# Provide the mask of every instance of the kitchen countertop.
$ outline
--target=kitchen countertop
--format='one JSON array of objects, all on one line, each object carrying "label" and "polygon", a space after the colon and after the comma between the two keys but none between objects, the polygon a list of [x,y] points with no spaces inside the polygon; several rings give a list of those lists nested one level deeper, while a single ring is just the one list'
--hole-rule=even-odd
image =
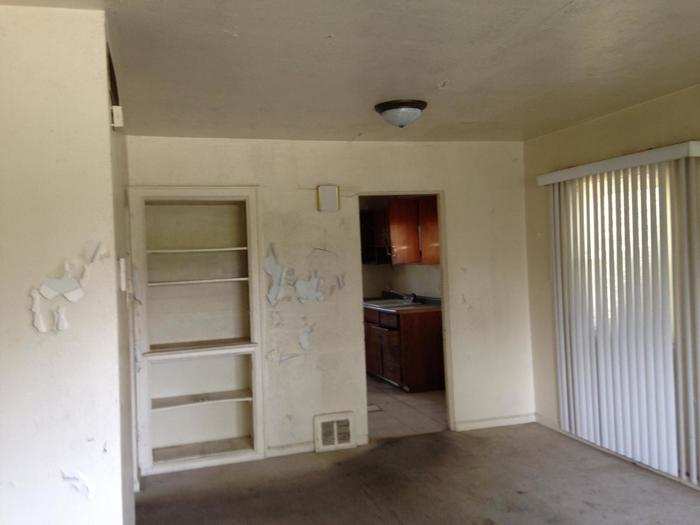
[{"label": "kitchen countertop", "polygon": [[435,304],[412,303],[407,301],[392,299],[383,299],[381,300],[371,300],[363,302],[363,307],[383,312],[399,314],[406,313],[412,313],[436,311],[441,311],[441,305]]}]

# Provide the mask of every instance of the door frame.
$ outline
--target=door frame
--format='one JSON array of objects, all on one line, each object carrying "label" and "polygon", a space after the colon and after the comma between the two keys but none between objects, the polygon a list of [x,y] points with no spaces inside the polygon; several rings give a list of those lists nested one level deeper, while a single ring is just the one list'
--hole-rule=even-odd
[{"label": "door frame", "polygon": [[[456,425],[454,395],[453,354],[450,336],[450,314],[449,279],[447,253],[446,211],[444,190],[400,190],[388,191],[360,191],[356,193],[357,199],[357,210],[358,224],[360,219],[360,198],[366,197],[417,196],[436,196],[438,208],[438,225],[440,241],[441,300],[442,316],[443,351],[443,362],[445,381],[445,397],[448,419],[448,428],[453,431],[457,430]],[[360,238],[358,255],[362,268],[361,253],[361,240]],[[366,377],[366,364],[363,359],[363,368]],[[363,352],[365,342],[363,329]]]}]

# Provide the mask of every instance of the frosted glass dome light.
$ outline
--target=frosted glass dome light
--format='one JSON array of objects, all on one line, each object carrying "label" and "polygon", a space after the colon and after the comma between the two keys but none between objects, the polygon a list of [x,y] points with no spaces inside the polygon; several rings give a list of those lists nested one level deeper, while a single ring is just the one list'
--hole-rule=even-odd
[{"label": "frosted glass dome light", "polygon": [[402,128],[412,123],[418,119],[427,105],[426,101],[418,100],[393,100],[380,103],[375,105],[375,109],[387,123]]}]

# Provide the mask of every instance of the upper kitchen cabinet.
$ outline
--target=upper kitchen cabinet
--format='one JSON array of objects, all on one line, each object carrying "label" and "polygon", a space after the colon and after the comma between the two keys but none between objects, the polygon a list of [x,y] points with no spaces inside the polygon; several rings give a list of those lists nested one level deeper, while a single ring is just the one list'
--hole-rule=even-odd
[{"label": "upper kitchen cabinet", "polygon": [[419,206],[418,199],[398,197],[389,200],[388,213],[389,237],[391,245],[391,260],[393,265],[415,263],[421,263],[419,228]]},{"label": "upper kitchen cabinet", "polygon": [[362,257],[363,264],[386,264],[390,262],[394,265],[409,264],[440,264],[440,248],[437,203],[437,196],[426,196],[414,197],[403,197],[378,198],[373,209],[362,209],[361,216]]},{"label": "upper kitchen cabinet", "polygon": [[440,246],[437,201],[437,196],[421,197],[418,202],[419,212],[419,232],[421,259],[421,264],[439,264],[440,260]]},{"label": "upper kitchen cabinet", "polygon": [[360,211],[361,224],[362,264],[388,264],[391,262],[390,257],[390,246],[387,215],[386,209],[369,209]]}]

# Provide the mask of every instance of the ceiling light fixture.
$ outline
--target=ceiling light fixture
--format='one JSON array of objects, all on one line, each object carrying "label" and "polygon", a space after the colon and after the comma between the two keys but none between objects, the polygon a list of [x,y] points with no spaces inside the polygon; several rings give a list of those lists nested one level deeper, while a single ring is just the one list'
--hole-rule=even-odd
[{"label": "ceiling light fixture", "polygon": [[427,107],[427,102],[420,100],[391,100],[375,105],[375,109],[387,123],[402,128],[410,124],[420,118],[422,111]]}]

